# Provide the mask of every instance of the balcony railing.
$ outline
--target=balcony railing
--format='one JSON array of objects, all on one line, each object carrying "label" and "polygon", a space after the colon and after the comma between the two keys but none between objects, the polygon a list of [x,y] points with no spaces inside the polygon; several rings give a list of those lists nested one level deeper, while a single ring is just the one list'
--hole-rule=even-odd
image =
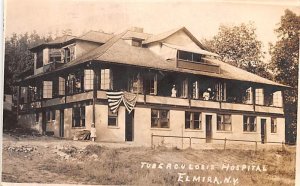
[{"label": "balcony railing", "polygon": [[53,62],[51,63],[50,63],[46,65],[43,66],[43,70],[44,74],[45,72],[49,72],[54,70],[59,67],[63,65],[63,63]]}]

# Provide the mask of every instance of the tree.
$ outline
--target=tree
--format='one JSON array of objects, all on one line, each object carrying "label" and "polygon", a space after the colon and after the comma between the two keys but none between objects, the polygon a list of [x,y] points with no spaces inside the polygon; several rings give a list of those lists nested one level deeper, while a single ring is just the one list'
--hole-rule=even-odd
[{"label": "tree", "polygon": [[28,50],[32,47],[37,45],[38,44],[52,40],[51,34],[46,37],[43,37],[39,36],[35,31],[30,34],[26,33],[17,35],[15,32],[11,37],[5,39],[5,57],[4,61],[5,63],[4,74],[5,78],[4,85],[4,89],[5,93],[11,94],[12,92],[12,85],[13,83],[22,72],[29,70],[33,70],[33,54]]},{"label": "tree", "polygon": [[274,45],[270,45],[271,62],[270,66],[275,73],[275,80],[281,83],[291,86],[292,88],[288,90],[284,91],[285,110],[286,118],[286,140],[290,142],[295,142],[296,138],[297,112],[297,102],[298,82],[299,48],[300,20],[300,16],[287,9],[281,19],[279,26],[275,31],[277,34],[278,41]]},{"label": "tree", "polygon": [[217,35],[212,38],[212,40],[205,40],[204,42],[207,47],[212,51],[220,55],[222,61],[226,62],[233,65],[248,71],[259,75],[268,78],[270,77],[270,73],[267,72],[267,65],[263,62],[264,54],[261,49],[262,47],[262,42],[258,40],[255,31],[256,30],[252,23],[247,24],[243,23],[242,24],[235,26],[220,25]]}]

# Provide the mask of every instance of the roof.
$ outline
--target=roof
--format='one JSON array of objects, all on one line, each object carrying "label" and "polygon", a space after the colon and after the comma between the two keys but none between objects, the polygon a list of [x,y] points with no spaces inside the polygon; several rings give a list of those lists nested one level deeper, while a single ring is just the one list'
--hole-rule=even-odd
[{"label": "roof", "polygon": [[181,46],[176,45],[165,43],[162,44],[168,47],[180,50],[191,52],[198,53],[200,54],[212,56],[219,57],[219,55],[215,53],[214,53],[198,48],[187,47]]},{"label": "roof", "polygon": [[51,46],[61,44],[69,41],[75,38],[77,36],[67,35],[63,35],[65,36],[58,37],[53,40],[48,42],[44,42],[37,45],[31,48],[30,49],[30,50],[34,50],[40,47],[47,46]]},{"label": "roof", "polygon": [[205,49],[207,48],[203,46],[185,27],[179,27],[181,28],[174,29],[160,34],[154,35],[153,34],[151,38],[150,36],[145,42],[144,40],[144,44],[150,44],[150,43],[163,41],[163,40],[180,31],[184,31],[200,48]]},{"label": "roof", "polygon": [[65,35],[57,38],[49,42],[45,42],[35,46],[30,49],[30,50],[34,50],[40,47],[47,46],[51,46],[61,44],[63,44],[72,40],[81,40],[95,42],[100,43],[104,43],[108,41],[109,39],[113,37],[113,34],[110,34],[98,31],[90,31],[78,37],[70,35]]},{"label": "roof", "polygon": [[60,37],[59,37],[47,43],[48,44],[58,44],[66,42],[71,40],[77,37],[75,36],[69,35],[65,35]]},{"label": "roof", "polygon": [[125,35],[121,37],[124,39],[130,39],[134,38],[138,39],[145,40],[152,36],[152,34],[150,34],[139,32],[135,32],[133,31],[129,30],[124,34]]},{"label": "roof", "polygon": [[116,35],[111,38],[104,44],[100,46],[86,54],[58,68],[54,71],[36,75],[25,78],[29,79],[38,77],[48,73],[52,73],[90,61],[95,61],[98,63],[108,62],[106,63],[121,64],[142,67],[161,70],[166,71],[172,71],[177,72],[188,73],[197,75],[201,75],[225,79],[235,80],[265,84],[283,87],[288,87],[283,85],[256,75],[246,71],[234,66],[228,64],[219,60],[208,57],[204,58],[208,61],[212,63],[220,66],[221,72],[220,74],[201,71],[187,69],[177,68],[174,60],[165,60],[161,57],[157,55],[147,48],[131,46],[127,42],[122,39],[128,32],[128,30],[118,35]]},{"label": "roof", "polygon": [[90,31],[86,33],[81,36],[74,38],[75,39],[83,40],[88,41],[96,42],[100,43],[104,43],[108,41],[109,39],[113,37],[113,34],[110,34],[98,31]]}]

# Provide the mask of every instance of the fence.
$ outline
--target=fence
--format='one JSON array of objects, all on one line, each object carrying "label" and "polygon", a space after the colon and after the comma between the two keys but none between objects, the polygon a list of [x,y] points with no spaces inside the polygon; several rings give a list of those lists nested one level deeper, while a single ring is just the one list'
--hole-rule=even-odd
[{"label": "fence", "polygon": [[[208,138],[194,137],[181,136],[163,135],[156,135],[152,133],[151,136],[151,148],[155,147],[153,141],[154,137],[171,138],[178,138],[182,139],[182,149],[183,147],[183,139],[189,139],[189,147],[192,148],[192,139],[208,140],[206,139]],[[251,143],[255,143],[255,152],[257,151],[258,143],[262,143],[262,141],[246,140],[231,139],[223,138],[225,139],[217,138],[209,138],[212,140],[220,141],[224,141],[224,148],[222,149],[226,150],[226,143],[229,141],[242,142]],[[287,144],[283,141],[284,142],[271,142],[267,141],[269,142],[264,142],[264,144],[270,143],[271,144],[281,144],[282,146],[282,151],[286,150],[285,149],[285,144]]]}]

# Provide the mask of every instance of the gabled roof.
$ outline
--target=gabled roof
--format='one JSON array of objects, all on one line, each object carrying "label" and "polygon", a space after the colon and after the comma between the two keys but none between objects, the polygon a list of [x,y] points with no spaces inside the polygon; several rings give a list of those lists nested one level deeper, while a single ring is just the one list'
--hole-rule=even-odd
[{"label": "gabled roof", "polygon": [[103,33],[105,32],[94,31],[90,31],[78,37],[70,35],[65,35],[57,38],[49,42],[46,42],[35,46],[30,49],[32,51],[38,48],[46,46],[51,46],[62,45],[73,40],[80,40],[94,42],[100,43],[102,44],[106,42],[111,38],[113,37],[113,34]]},{"label": "gabled roof", "polygon": [[[165,60],[161,57],[157,55],[147,48],[131,46],[127,42],[122,39],[128,32],[128,31],[123,32],[122,34],[116,35],[109,39],[106,43],[102,45],[82,56],[58,68],[54,71],[50,72],[48,74],[63,70],[70,67],[74,67],[78,65],[89,61],[93,61],[99,63],[107,62],[107,63],[127,65],[147,68],[160,70],[165,71],[169,71],[187,73],[225,79],[235,80],[258,83],[271,85],[283,87],[288,87],[283,85],[261,77],[236,67],[228,64],[219,60],[215,59],[209,57],[205,58],[209,62],[220,66],[221,72],[220,74],[201,71],[180,68],[176,67],[174,60]],[[47,73],[44,73],[25,78],[28,79],[34,78],[47,74]]]},{"label": "gabled roof", "polygon": [[131,39],[133,38],[138,39],[145,40],[152,36],[152,34],[149,34],[141,32],[136,32],[129,30],[124,34],[125,35],[121,37],[124,39]]},{"label": "gabled roof", "polygon": [[54,40],[47,43],[48,44],[58,44],[66,42],[71,40],[77,37],[75,36],[69,35],[65,35],[60,37],[59,37],[55,39]]},{"label": "gabled roof", "polygon": [[156,35],[152,35],[152,37],[149,37],[145,42],[144,40],[144,44],[149,44],[154,42],[158,42],[162,41],[167,38],[180,31],[184,31],[191,39],[193,41],[202,49],[206,49],[205,46],[204,46],[188,31],[185,27],[182,27],[175,29]]},{"label": "gabled roof", "polygon": [[38,48],[46,46],[53,46],[61,44],[69,41],[75,38],[76,38],[76,36],[68,35],[63,35],[65,36],[58,37],[53,40],[48,42],[44,42],[37,45],[29,49],[32,51]]},{"label": "gabled roof", "polygon": [[110,34],[98,31],[90,31],[78,37],[74,38],[75,39],[89,41],[100,43],[106,43],[109,39],[113,37],[113,34]]}]

